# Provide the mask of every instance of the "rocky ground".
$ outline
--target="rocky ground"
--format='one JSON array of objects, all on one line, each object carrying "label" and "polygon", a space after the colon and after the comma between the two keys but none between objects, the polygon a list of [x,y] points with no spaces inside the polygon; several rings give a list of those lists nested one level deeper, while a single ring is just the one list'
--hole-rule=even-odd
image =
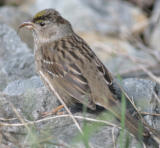
[{"label": "rocky ground", "polygon": [[[69,116],[52,116],[41,119],[39,115],[43,112],[50,111],[60,105],[57,100],[45,87],[36,73],[34,64],[33,41],[31,33],[25,30],[18,31],[18,27],[23,21],[28,19],[38,11],[42,9],[51,7],[60,11],[63,16],[70,20],[76,32],[85,39],[105,65],[106,65],[115,77],[115,82],[119,77],[123,78],[121,85],[127,93],[134,101],[138,109],[142,112],[146,112],[152,114],[160,114],[160,41],[159,14],[160,0],[151,1],[135,0],[95,0],[91,1],[87,0],[49,0],[45,2],[41,0],[20,1],[16,0],[10,1],[4,0],[0,9],[0,148],[52,148],[70,147],[77,148],[81,148],[85,147],[84,141],[81,137],[77,128]],[[89,145],[94,148],[104,148],[114,147],[120,147],[119,136],[119,132],[118,128],[99,121],[97,126],[94,121],[88,121],[80,119],[84,114],[80,111],[72,114],[80,118],[77,119],[85,132],[85,138],[89,141]],[[160,116],[143,115],[147,123],[158,130],[160,130]],[[91,113],[86,113],[86,118],[99,120],[102,115]],[[138,147],[138,142],[132,136],[129,147]],[[112,122],[118,124],[116,120]],[[119,94],[118,87],[117,94]]]}]

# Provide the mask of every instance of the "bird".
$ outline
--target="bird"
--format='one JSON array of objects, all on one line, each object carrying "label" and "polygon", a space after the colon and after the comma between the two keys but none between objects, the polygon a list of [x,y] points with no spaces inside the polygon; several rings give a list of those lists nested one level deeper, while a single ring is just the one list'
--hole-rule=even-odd
[{"label": "bird", "polygon": [[[117,119],[121,121],[121,102],[116,96],[113,86],[113,77],[109,70],[103,64],[86,42],[86,41],[76,34],[72,27],[71,23],[66,19],[61,16],[59,12],[52,8],[48,8],[40,11],[31,19],[22,23],[18,28],[27,28],[33,32],[34,42],[34,49],[35,61],[36,69],[42,80],[52,93],[54,89],[64,102],[68,106],[73,106],[77,103],[84,105],[91,110],[96,111],[97,106],[101,106],[113,114]],[[125,125],[128,131],[131,133],[139,140],[139,123],[143,124],[143,129],[142,136],[145,143],[146,139],[151,138],[150,132],[146,126],[139,120],[132,117],[128,110],[126,110],[125,117]],[[156,132],[156,135],[160,136]]]}]

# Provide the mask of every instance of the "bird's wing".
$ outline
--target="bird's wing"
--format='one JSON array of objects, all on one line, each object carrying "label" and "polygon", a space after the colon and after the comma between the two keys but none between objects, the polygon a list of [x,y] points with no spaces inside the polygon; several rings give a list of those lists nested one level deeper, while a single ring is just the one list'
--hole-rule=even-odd
[{"label": "bird's wing", "polygon": [[99,70],[99,74],[100,72],[103,78],[104,76],[104,79],[107,84],[107,85],[111,85],[112,83],[113,78],[112,77],[110,73],[107,69],[103,64],[92,50],[84,40],[80,37],[76,35],[75,37],[74,35],[74,39],[79,43],[75,46],[78,47],[80,50],[81,48],[82,53],[80,54],[83,54],[87,60],[88,59],[92,64],[92,65],[96,65],[97,67],[98,72]]},{"label": "bird's wing", "polygon": [[103,64],[97,57],[93,52],[94,58],[94,60],[93,61],[97,67],[97,68],[99,72],[103,76],[104,80],[105,81],[107,86],[108,86],[109,89],[112,93],[115,99],[120,99],[122,98],[118,98],[117,95],[116,89],[113,83],[113,79],[112,75],[108,70]]},{"label": "bird's wing", "polygon": [[55,54],[49,54],[48,53],[47,58],[44,56],[42,61],[41,61],[44,71],[48,74],[54,79],[55,78],[60,86],[61,87],[72,97],[74,98],[79,102],[85,105],[94,110],[96,109],[96,105],[93,102],[91,96],[91,91],[87,80],[83,75],[79,67],[74,63],[70,61],[68,62],[63,62],[63,58],[58,60],[60,61],[59,62],[55,62],[54,57]]},{"label": "bird's wing", "polygon": [[94,57],[94,61],[96,65],[98,70],[102,75],[103,76],[105,81],[107,84],[108,85],[112,85],[112,83],[113,79],[111,74],[110,73],[103,64],[97,57],[93,52]]}]

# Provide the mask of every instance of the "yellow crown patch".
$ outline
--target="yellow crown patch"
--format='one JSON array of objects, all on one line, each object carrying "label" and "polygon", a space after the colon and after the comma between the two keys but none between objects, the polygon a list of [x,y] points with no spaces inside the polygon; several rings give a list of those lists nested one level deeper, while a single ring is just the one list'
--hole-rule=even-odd
[{"label": "yellow crown patch", "polygon": [[46,10],[43,10],[39,12],[34,16],[34,19],[39,18],[45,15],[46,14]]}]

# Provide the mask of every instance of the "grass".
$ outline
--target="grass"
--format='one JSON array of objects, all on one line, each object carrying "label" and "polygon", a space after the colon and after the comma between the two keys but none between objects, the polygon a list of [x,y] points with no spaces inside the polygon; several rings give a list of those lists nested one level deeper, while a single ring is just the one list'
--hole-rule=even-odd
[{"label": "grass", "polygon": [[121,102],[121,124],[120,139],[120,148],[125,148],[126,146],[124,145],[126,145],[124,141],[125,137],[126,139],[125,134],[125,120],[126,106],[126,100],[124,95],[122,93]]}]

